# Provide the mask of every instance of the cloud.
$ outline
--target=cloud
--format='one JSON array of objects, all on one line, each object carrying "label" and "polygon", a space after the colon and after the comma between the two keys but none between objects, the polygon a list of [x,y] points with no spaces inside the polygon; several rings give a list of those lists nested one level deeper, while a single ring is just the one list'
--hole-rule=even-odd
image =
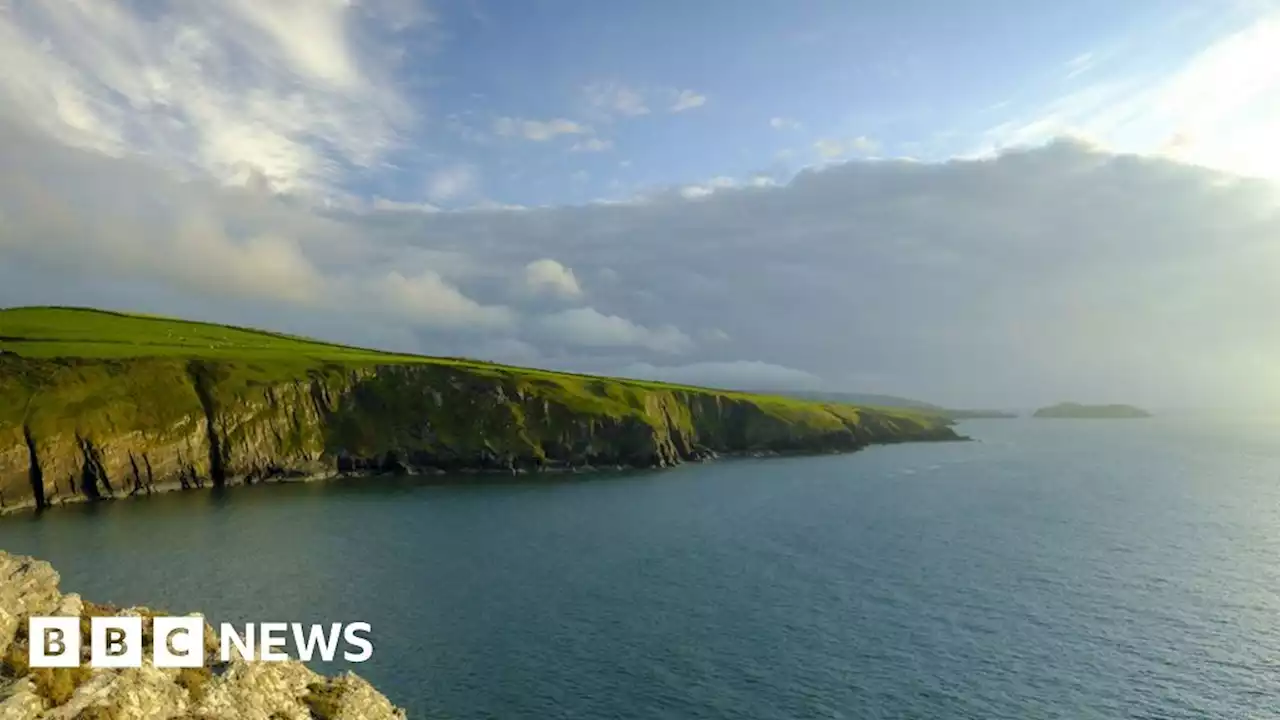
[{"label": "cloud", "polygon": [[835,158],[845,154],[845,147],[843,143],[835,140],[827,139],[820,139],[814,142],[814,148],[823,158]]},{"label": "cloud", "polygon": [[438,212],[440,208],[429,203],[409,201],[400,201],[392,200],[380,197],[375,197],[372,203],[372,208],[376,210],[411,212]]},{"label": "cloud", "polygon": [[510,327],[516,318],[508,308],[485,306],[467,297],[431,270],[423,270],[414,275],[406,276],[397,270],[392,270],[373,284],[372,288],[384,304],[385,310],[419,326],[455,329],[498,329]]},{"label": "cloud", "polygon": [[[1280,340],[1272,330],[1280,293],[1271,270],[1280,267],[1280,194],[1273,183],[1250,181],[1162,157],[1119,154],[1073,139],[950,162],[830,162],[775,185],[728,178],[646,193],[618,203],[515,209],[480,204],[475,181],[439,184],[450,205],[477,202],[465,211],[414,212],[376,200],[324,205],[277,192],[280,174],[255,159],[240,186],[148,148],[166,138],[136,139],[140,119],[116,116],[114,94],[92,92],[28,118],[12,108],[36,108],[44,98],[10,73],[2,83],[11,98],[17,83],[33,95],[0,111],[0,304],[91,304],[249,324],[435,354],[520,353],[541,365],[601,373],[639,364],[665,368],[677,352],[682,365],[761,363],[820,377],[825,387],[916,396],[945,405],[1029,405],[1064,399],[1167,403],[1280,403]],[[565,309],[540,296],[511,292],[533,261],[550,259],[590,282],[591,306]],[[347,97],[343,64],[301,56],[280,61],[305,97]],[[336,150],[308,135],[302,146],[323,148],[324,161],[293,177],[328,188],[329,164],[359,154],[360,141]],[[1206,146],[1195,112],[1175,152]],[[13,24],[4,21],[0,53],[13,53]],[[350,65],[366,77],[374,66],[360,51]],[[1247,89],[1270,71],[1264,66],[1229,92]],[[94,88],[76,68],[72,88]],[[733,340],[712,340],[706,328],[718,328]],[[41,69],[48,92],[65,92]],[[78,4],[23,13],[59,13]]]},{"label": "cloud", "polygon": [[[56,277],[80,278],[78,285],[116,288],[103,296],[85,296],[80,302],[120,306],[113,298],[132,293],[170,298],[152,308],[160,313],[207,306],[210,299],[227,306],[251,304],[288,316],[376,318],[377,322],[436,328],[499,328],[511,325],[515,314],[505,308],[472,300],[437,272],[465,267],[450,251],[402,246],[391,252],[368,242],[370,229],[315,213],[287,199],[196,181],[175,184],[166,173],[148,164],[55,145],[28,131],[0,124],[0,265]],[[30,303],[41,291],[25,272],[0,279],[0,286],[26,289],[4,299],[10,303]],[[372,211],[391,220],[432,213],[407,213],[399,207]],[[62,288],[55,295],[74,303],[75,292]]]},{"label": "cloud", "polygon": [[547,294],[563,298],[572,298],[580,296],[583,292],[572,270],[554,260],[545,258],[531,262],[525,266],[523,278],[526,290],[534,294]]},{"label": "cloud", "polygon": [[1096,61],[1094,53],[1090,52],[1085,52],[1069,60],[1063,67],[1068,71],[1064,79],[1069,80],[1090,70],[1094,65]]},{"label": "cloud", "polygon": [[781,117],[772,117],[769,122],[770,127],[781,130],[792,130],[799,129],[801,125],[797,120]]},{"label": "cloud", "polygon": [[[1274,129],[1280,119],[1280,15],[1272,12],[1221,39],[1166,72],[1113,71],[1106,78],[1056,98],[989,129],[972,155],[990,155],[1007,148],[1038,145],[1053,137],[1067,134],[1091,138],[1116,150],[1141,153],[1170,152],[1181,161],[1243,175],[1280,180],[1280,146],[1274,142]],[[1071,62],[1069,72],[1078,73],[1097,64],[1093,57],[1082,55]]]},{"label": "cloud", "polygon": [[820,139],[814,143],[813,147],[823,158],[832,159],[851,154],[869,154],[875,152],[878,148],[878,143],[865,136],[861,136],[848,140]]},{"label": "cloud", "polygon": [[735,186],[739,183],[732,178],[725,176],[718,176],[702,184],[684,186],[677,191],[683,198],[692,200],[708,196],[720,189],[730,188]]},{"label": "cloud", "polygon": [[704,362],[673,366],[658,366],[647,363],[637,363],[625,366],[615,372],[619,376],[676,383],[735,389],[783,391],[788,390],[811,390],[820,389],[824,383],[822,379],[811,373],[779,365],[756,361],[740,361]]},{"label": "cloud", "polygon": [[615,82],[600,82],[590,84],[583,88],[583,96],[588,106],[597,113],[607,116],[635,117],[649,114],[650,110],[641,92],[623,84]]},{"label": "cloud", "polygon": [[574,121],[562,118],[543,121],[503,117],[496,120],[493,127],[495,134],[506,137],[520,137],[527,140],[538,142],[546,141],[561,135],[579,135],[592,133],[590,128]]},{"label": "cloud", "polygon": [[429,176],[426,191],[428,198],[434,202],[440,203],[468,196],[476,190],[479,180],[478,171],[471,165],[455,165],[434,172]]},{"label": "cloud", "polygon": [[688,351],[693,344],[691,339],[675,327],[667,325],[651,329],[616,315],[607,315],[589,307],[565,310],[541,317],[537,322],[537,329],[552,339],[574,346],[601,348],[625,348],[636,347],[669,354],[678,354]]},{"label": "cloud", "polygon": [[669,111],[673,113],[677,113],[703,106],[707,101],[707,97],[692,90],[687,90],[678,91],[675,99],[669,107]]},{"label": "cloud", "polygon": [[339,192],[345,168],[370,168],[401,143],[401,134],[415,121],[414,112],[388,81],[395,67],[389,55],[374,51],[374,35],[393,45],[394,29],[385,27],[380,13],[357,13],[348,3],[287,1],[262,4],[245,0],[160,6],[145,12],[133,4],[71,0],[55,3],[23,3],[0,12],[0,67],[0,113],[13,122],[40,129],[69,144],[114,154],[141,153],[179,173],[206,173],[228,184],[257,178],[273,191],[327,195]]},{"label": "cloud", "polygon": [[614,145],[613,141],[593,137],[574,144],[571,148],[572,151],[579,152],[599,152],[613,149]]}]

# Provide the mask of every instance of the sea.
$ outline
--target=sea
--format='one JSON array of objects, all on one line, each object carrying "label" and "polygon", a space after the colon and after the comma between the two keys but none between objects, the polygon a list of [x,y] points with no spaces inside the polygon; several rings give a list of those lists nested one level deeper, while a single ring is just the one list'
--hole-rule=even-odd
[{"label": "sea", "polygon": [[414,717],[467,720],[920,719],[1280,718],[1280,424],[1271,419],[1183,417],[1138,420],[972,420],[957,427],[973,441],[884,446],[844,455],[724,460],[659,471],[511,479],[386,477],[167,494],[0,518],[0,548],[49,560],[61,572],[63,589],[100,602],[203,613],[215,622],[368,622],[375,654],[361,665],[314,663],[326,674],[354,668]]}]

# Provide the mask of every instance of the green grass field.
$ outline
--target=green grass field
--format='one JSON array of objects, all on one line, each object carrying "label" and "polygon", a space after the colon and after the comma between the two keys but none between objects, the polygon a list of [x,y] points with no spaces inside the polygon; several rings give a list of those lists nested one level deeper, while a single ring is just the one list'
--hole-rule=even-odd
[{"label": "green grass field", "polygon": [[[37,359],[94,359],[108,362],[147,358],[184,361],[201,360],[221,363],[233,375],[225,379],[233,385],[254,385],[304,376],[309,372],[379,365],[423,364],[462,370],[479,376],[501,377],[548,386],[573,406],[611,414],[639,410],[649,390],[688,391],[751,399],[778,416],[794,420],[805,416],[837,414],[847,418],[857,414],[854,406],[785,397],[638,380],[586,375],[502,365],[473,360],[392,353],[266,331],[162,317],[82,308],[50,307],[0,309],[0,360],[6,356]],[[928,423],[938,417],[927,411],[897,408],[874,408],[877,412],[905,420]],[[24,394],[22,378],[0,377],[0,399],[16,400]],[[75,377],[98,374],[95,370],[79,368]],[[100,382],[86,382],[86,387],[95,388],[102,389]]]}]

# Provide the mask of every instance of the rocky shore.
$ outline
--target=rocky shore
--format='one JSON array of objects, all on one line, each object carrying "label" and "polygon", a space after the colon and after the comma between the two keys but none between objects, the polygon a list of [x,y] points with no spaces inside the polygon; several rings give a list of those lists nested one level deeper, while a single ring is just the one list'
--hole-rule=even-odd
[{"label": "rocky shore", "polygon": [[186,669],[157,668],[151,663],[148,647],[142,667],[121,669],[88,668],[87,662],[76,668],[28,668],[27,617],[34,615],[81,616],[83,653],[87,661],[89,617],[107,615],[142,616],[145,628],[154,612],[145,608],[114,608],[93,603],[59,590],[59,574],[46,562],[0,551],[0,720],[404,720],[406,714],[360,677],[350,673],[324,678],[298,661],[262,662],[237,659],[225,664],[217,662],[217,641],[212,627],[206,627],[207,662],[204,668]]}]

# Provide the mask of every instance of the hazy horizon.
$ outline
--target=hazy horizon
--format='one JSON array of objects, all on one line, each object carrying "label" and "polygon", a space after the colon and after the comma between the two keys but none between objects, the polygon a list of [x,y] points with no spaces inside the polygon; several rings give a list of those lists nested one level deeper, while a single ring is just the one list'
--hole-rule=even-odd
[{"label": "hazy horizon", "polygon": [[1266,411],[1280,402],[1280,338],[1274,331],[1280,261],[1280,3],[1142,1],[1039,8],[992,0],[963,8],[921,0],[890,8],[853,3],[757,7],[749,14],[726,2],[563,7],[546,2],[222,2],[174,7],[82,1],[0,6],[0,229],[0,305],[83,305],[239,324],[400,351],[753,390],[820,390],[898,395],[954,408],[1030,409],[1063,401]]}]

